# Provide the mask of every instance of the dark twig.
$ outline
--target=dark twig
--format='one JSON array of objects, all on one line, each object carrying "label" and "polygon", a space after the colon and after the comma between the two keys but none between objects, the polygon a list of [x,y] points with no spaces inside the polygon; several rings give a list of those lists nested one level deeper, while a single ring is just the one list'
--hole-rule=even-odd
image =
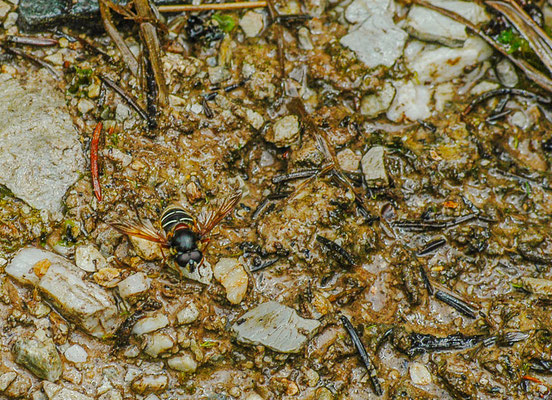
[{"label": "dark twig", "polygon": [[276,184],[293,180],[312,177],[312,176],[316,175],[319,171],[319,169],[310,169],[306,170],[298,171],[287,174],[278,175],[272,178],[272,184]]},{"label": "dark twig", "polygon": [[62,74],[58,71],[51,65],[47,62],[31,54],[22,51],[22,50],[2,44],[2,48],[7,51],[13,54],[27,59],[39,66],[45,68],[58,80],[62,80]]},{"label": "dark twig", "polygon": [[108,63],[113,63],[113,60],[111,56],[92,42],[86,39],[68,34],[60,30],[53,30],[52,32],[57,36],[65,38],[71,42],[78,42],[86,49],[95,54],[102,56]]},{"label": "dark twig", "polygon": [[274,20],[275,23],[284,24],[288,24],[290,25],[296,23],[302,23],[306,21],[310,20],[313,18],[311,15],[305,14],[281,14],[277,16],[276,16]]},{"label": "dark twig", "polygon": [[156,100],[159,106],[164,108],[168,103],[168,90],[165,79],[163,69],[163,65],[161,59],[161,47],[157,33],[157,29],[153,23],[156,19],[151,8],[148,0],[135,0],[134,4],[139,20],[141,21],[139,25],[142,39],[144,43],[144,58],[148,59],[151,66],[151,70],[156,86]]},{"label": "dark twig", "polygon": [[462,223],[470,221],[479,217],[476,213],[463,216],[457,218],[445,220],[406,220],[394,222],[392,226],[411,231],[418,232],[422,232],[440,230],[450,228],[458,225]]},{"label": "dark twig", "polygon": [[38,46],[42,47],[55,46],[59,44],[59,42],[57,39],[49,38],[34,36],[19,36],[9,35],[5,37],[5,41],[10,43],[23,45]]},{"label": "dark twig", "polygon": [[250,272],[256,272],[267,268],[271,266],[276,263],[279,259],[279,257],[274,257],[274,258],[267,260],[266,260],[263,262],[259,263],[259,265],[254,265],[254,266],[250,268]]},{"label": "dark twig", "polygon": [[110,0],[99,0],[99,8],[103,24],[106,31],[113,41],[121,54],[123,60],[131,72],[136,77],[138,77],[139,63],[134,55],[127,46],[125,41],[116,28],[113,22],[110,8],[109,7]]},{"label": "dark twig", "polygon": [[463,300],[440,290],[436,290],[435,297],[440,300],[457,310],[460,313],[470,318],[475,319],[477,314],[477,310],[469,304]]},{"label": "dark twig", "polygon": [[271,201],[276,200],[280,200],[285,198],[289,196],[292,192],[284,192],[282,193],[275,193],[268,196],[261,201],[252,215],[251,218],[253,221],[257,219],[261,215],[262,215],[271,203]]},{"label": "dark twig", "polygon": [[194,12],[216,10],[232,10],[236,9],[257,8],[267,7],[267,1],[243,1],[241,2],[216,3],[212,4],[186,5],[166,5],[158,6],[158,10],[161,12]]},{"label": "dark twig", "polygon": [[434,293],[434,289],[432,284],[428,276],[424,266],[421,263],[419,266],[421,276],[427,291],[431,297]]},{"label": "dark twig", "polygon": [[550,97],[542,96],[538,94],[524,89],[510,88],[502,88],[494,90],[488,91],[476,97],[465,109],[461,115],[466,115],[478,104],[490,98],[498,96],[507,95],[513,95],[525,97],[538,101],[539,103],[548,104],[552,101]]},{"label": "dark twig", "polygon": [[429,243],[422,249],[416,254],[419,256],[424,256],[429,254],[446,244],[446,239],[441,238],[443,239],[438,239],[433,241]]},{"label": "dark twig", "polygon": [[202,107],[205,115],[208,119],[210,119],[214,117],[214,113],[210,106],[205,98],[203,98],[201,102]]},{"label": "dark twig", "polygon": [[105,75],[99,74],[98,76],[103,82],[117,93],[137,112],[144,120],[148,122],[148,124],[155,123],[155,121],[151,121],[149,116],[144,110],[131,95],[129,95],[126,91]]},{"label": "dark twig", "polygon": [[356,264],[353,256],[348,252],[336,243],[324,237],[317,235],[316,239],[325,249],[327,251],[343,265],[348,268],[353,266]]},{"label": "dark twig", "polygon": [[383,392],[381,385],[377,376],[377,370],[375,366],[369,356],[365,348],[356,331],[350,321],[346,316],[342,315],[340,319],[343,324],[345,329],[348,333],[354,345],[357,350],[360,357],[368,372],[369,377],[373,390],[376,395],[381,396]]}]

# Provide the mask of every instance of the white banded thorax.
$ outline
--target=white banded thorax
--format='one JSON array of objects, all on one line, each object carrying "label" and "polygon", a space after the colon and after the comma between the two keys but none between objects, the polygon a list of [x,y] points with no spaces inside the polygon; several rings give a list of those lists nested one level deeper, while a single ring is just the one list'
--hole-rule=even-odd
[{"label": "white banded thorax", "polygon": [[241,192],[237,192],[221,201],[218,206],[199,214],[195,217],[181,205],[172,205],[166,208],[161,216],[160,223],[162,231],[158,231],[151,223],[146,224],[124,223],[110,223],[114,228],[127,235],[138,237],[158,243],[164,248],[169,250],[171,257],[169,266],[180,269],[186,269],[191,273],[203,264],[203,252],[209,239],[208,235],[217,224],[234,208],[241,198]]}]

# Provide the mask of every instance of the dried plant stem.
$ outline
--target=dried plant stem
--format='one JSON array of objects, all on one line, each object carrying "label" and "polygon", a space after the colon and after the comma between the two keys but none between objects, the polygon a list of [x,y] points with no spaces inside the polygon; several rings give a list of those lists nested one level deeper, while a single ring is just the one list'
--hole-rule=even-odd
[{"label": "dried plant stem", "polygon": [[124,41],[124,40],[116,28],[112,20],[111,10],[105,0],[99,0],[99,7],[102,21],[106,31],[113,41],[120,52],[124,62],[135,77],[139,77],[139,63]]},{"label": "dried plant stem", "polygon": [[186,5],[174,5],[158,6],[158,10],[161,12],[193,12],[197,11],[220,10],[233,10],[237,9],[258,8],[267,7],[267,1],[254,1],[250,2],[246,1],[245,2],[241,2],[234,2],[214,4]]},{"label": "dried plant stem", "polygon": [[168,89],[165,80],[161,58],[161,48],[155,25],[151,21],[155,21],[155,17],[152,11],[148,0],[135,0],[134,4],[139,19],[144,21],[140,23],[140,30],[145,49],[144,56],[147,57],[151,66],[151,71],[157,87],[157,96],[158,106],[163,107],[168,104]]}]

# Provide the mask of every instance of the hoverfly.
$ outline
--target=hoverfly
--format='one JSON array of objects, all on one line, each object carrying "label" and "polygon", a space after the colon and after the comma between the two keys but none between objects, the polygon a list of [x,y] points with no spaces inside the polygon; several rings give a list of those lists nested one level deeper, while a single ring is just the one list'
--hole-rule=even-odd
[{"label": "hoverfly", "polygon": [[222,200],[218,206],[208,211],[200,213],[197,218],[181,205],[171,205],[164,210],[160,219],[161,231],[155,228],[152,223],[148,221],[140,224],[119,222],[110,223],[111,226],[126,235],[141,238],[158,243],[164,248],[168,250],[171,256],[168,265],[180,273],[186,269],[192,273],[204,263],[203,253],[209,240],[209,234],[213,229],[237,204],[241,197],[241,190]]}]

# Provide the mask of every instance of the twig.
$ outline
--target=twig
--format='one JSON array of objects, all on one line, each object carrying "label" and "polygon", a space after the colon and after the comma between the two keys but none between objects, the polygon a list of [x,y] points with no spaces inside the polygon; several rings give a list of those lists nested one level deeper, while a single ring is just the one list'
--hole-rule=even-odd
[{"label": "twig", "polygon": [[37,46],[45,47],[58,45],[58,40],[56,39],[42,37],[32,36],[19,36],[9,35],[5,37],[5,41],[16,44],[26,45]]},{"label": "twig", "polygon": [[446,244],[446,239],[438,239],[429,243],[422,249],[416,254],[419,256],[424,256],[429,254]]},{"label": "twig", "polygon": [[[102,129],[102,122],[98,122],[94,130],[92,139],[90,147],[90,164],[93,187],[94,193],[98,201],[102,200],[101,188],[99,179],[98,156],[99,140]],[[113,126],[110,130],[110,134],[113,130]]]},{"label": "twig", "polygon": [[16,48],[8,46],[2,44],[1,47],[5,50],[15,55],[20,56],[29,60],[41,67],[45,68],[58,80],[62,80],[62,74],[58,71],[51,65],[47,62],[31,54],[22,51]]},{"label": "twig", "polygon": [[381,396],[383,392],[381,385],[377,376],[377,370],[375,366],[369,356],[365,348],[353,326],[350,321],[347,317],[342,315],[340,319],[349,335],[352,341],[358,352],[358,353],[368,372],[370,382],[376,395]]},{"label": "twig", "polygon": [[135,77],[139,77],[139,64],[137,60],[126,44],[124,40],[116,28],[112,20],[111,12],[107,4],[108,0],[99,0],[99,7],[102,21],[106,31],[113,41],[120,52],[124,62]]},{"label": "twig", "polygon": [[319,171],[319,169],[310,169],[306,170],[298,171],[287,174],[278,175],[273,177],[272,179],[272,183],[275,184],[288,181],[297,179],[308,178],[312,176],[317,174]]},{"label": "twig", "polygon": [[160,55],[161,53],[161,46],[157,34],[157,30],[155,26],[151,21],[155,21],[156,19],[152,11],[148,0],[135,0],[134,4],[138,17],[141,21],[140,26],[141,37],[145,45],[144,52],[144,58],[148,59],[151,65],[151,71],[157,87],[157,101],[159,106],[164,108],[168,103],[168,90],[163,71],[163,66]]},{"label": "twig", "polygon": [[499,88],[501,89],[492,90],[485,92],[474,99],[470,103],[465,109],[461,115],[466,115],[478,104],[490,98],[498,96],[507,95],[513,95],[525,97],[532,99],[544,104],[550,104],[552,100],[550,97],[542,96],[538,94],[524,89],[510,88]]},{"label": "twig", "polygon": [[477,314],[476,315],[477,310],[463,300],[449,294],[440,290],[436,290],[435,297],[440,300],[444,302],[455,309],[460,313],[470,318],[475,319]]},{"label": "twig", "polygon": [[237,9],[258,8],[267,7],[267,1],[253,1],[249,2],[245,1],[246,2],[233,2],[217,4],[184,5],[171,5],[159,6],[157,7],[160,12],[194,12],[198,11],[219,10],[233,10]]},{"label": "twig", "polygon": [[119,86],[113,81],[106,76],[99,73],[98,77],[108,86],[121,96],[142,118],[148,122],[148,124],[155,123],[155,121],[151,121],[149,116],[144,110],[136,101],[132,96],[127,93]]},{"label": "twig", "polygon": [[317,235],[316,239],[324,248],[327,251],[342,264],[347,267],[351,267],[356,264],[354,259],[352,255],[336,243],[324,237]]}]

